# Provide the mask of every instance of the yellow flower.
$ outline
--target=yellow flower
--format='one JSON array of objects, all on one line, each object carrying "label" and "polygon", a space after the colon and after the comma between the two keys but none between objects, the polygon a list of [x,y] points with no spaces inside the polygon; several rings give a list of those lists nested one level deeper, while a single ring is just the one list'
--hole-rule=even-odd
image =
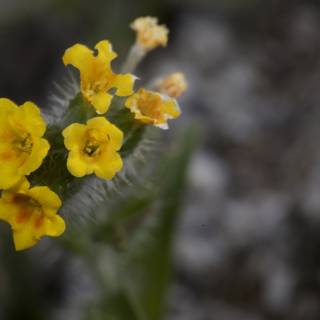
[{"label": "yellow flower", "polygon": [[58,196],[46,186],[39,186],[30,188],[30,185],[26,178],[22,178],[17,184],[10,189],[3,191],[0,201],[0,218],[10,224],[13,230],[13,237],[16,250],[21,250],[29,248],[33,246],[39,241],[42,236],[50,236],[54,237],[59,236],[65,231],[65,221],[57,214],[57,210],[61,207],[61,202]]},{"label": "yellow flower", "polygon": [[188,85],[185,78],[184,74],[180,72],[176,72],[169,75],[159,80],[156,84],[157,89],[162,93],[174,98],[177,98],[183,94],[187,89]]},{"label": "yellow flower", "polygon": [[50,147],[48,141],[42,138],[46,129],[46,124],[41,116],[39,108],[34,104],[30,102],[26,102],[20,108],[10,100],[2,97],[0,100],[0,189],[8,189],[16,183],[24,176],[29,174],[39,168],[43,160],[46,156]]},{"label": "yellow flower", "polygon": [[151,91],[141,88],[140,90],[128,98],[125,103],[125,106],[131,110],[134,114],[136,119],[137,119],[144,123],[153,125],[159,127],[163,129],[168,129],[167,119],[174,119],[180,116],[181,112],[176,100],[162,95],[156,92]]},{"label": "yellow flower", "polygon": [[108,91],[113,88],[116,88],[115,94],[118,96],[127,96],[132,94],[135,77],[130,74],[114,74],[111,67],[111,61],[117,57],[117,54],[113,51],[110,43],[106,39],[96,44],[95,49],[99,52],[96,56],[93,51],[81,44],[76,44],[68,49],[66,51],[63,57],[63,61],[65,65],[71,64],[80,71],[81,92],[84,98],[96,109],[97,113],[102,114],[108,110],[113,96]]},{"label": "yellow flower", "polygon": [[165,47],[167,45],[168,37],[169,32],[165,25],[158,25],[158,18],[150,17],[146,17],[142,17],[135,19],[133,23],[131,24],[131,28],[136,31],[137,35],[136,43],[146,51],[152,50],[159,46]]},{"label": "yellow flower", "polygon": [[66,148],[70,151],[67,160],[67,167],[71,174],[78,177],[94,173],[99,177],[108,180],[112,179],[115,174],[122,169],[122,161],[118,151],[122,147],[123,135],[122,131],[103,117],[96,117],[89,120],[86,125],[77,123],[72,124],[63,130],[64,142]]}]

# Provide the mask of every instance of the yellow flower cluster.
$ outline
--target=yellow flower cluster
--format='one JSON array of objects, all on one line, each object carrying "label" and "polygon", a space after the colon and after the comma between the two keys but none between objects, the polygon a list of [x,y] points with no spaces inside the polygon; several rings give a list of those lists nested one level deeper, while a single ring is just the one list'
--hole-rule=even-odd
[{"label": "yellow flower cluster", "polygon": [[[64,145],[68,152],[66,167],[74,177],[80,178],[86,175],[94,174],[101,179],[110,180],[122,169],[123,163],[120,154],[124,139],[124,133],[116,126],[109,121],[105,115],[111,105],[114,94],[120,97],[126,97],[123,108],[128,108],[132,113],[137,124],[144,125],[148,124],[164,129],[168,128],[167,120],[178,118],[181,113],[178,103],[175,99],[186,89],[186,82],[181,74],[175,74],[163,81],[157,92],[141,88],[134,92],[135,76],[129,73],[121,74],[114,73],[111,67],[111,63],[117,56],[108,40],[104,40],[97,43],[95,47],[97,53],[81,44],[76,44],[66,50],[63,56],[63,64],[72,65],[80,71],[80,91],[82,99],[86,102],[85,107],[93,108],[98,115],[89,116],[81,123],[73,122],[62,130]],[[44,137],[46,132],[46,124],[37,106],[31,102],[26,102],[22,106],[18,106],[7,98],[1,98],[0,104],[0,187],[2,191],[0,201],[0,218],[10,224],[13,230],[14,243],[17,250],[25,249],[35,245],[42,236],[59,236],[65,231],[65,221],[57,213],[61,205],[60,197],[47,186],[31,186],[26,177],[38,169],[49,152],[50,144]],[[163,26],[159,26],[155,18],[146,17],[137,19],[133,22],[132,27],[137,33],[137,43],[147,51],[167,44],[168,30]]]},{"label": "yellow flower cluster", "polygon": [[57,195],[47,187],[36,187],[30,188],[30,184],[25,177],[39,168],[47,154],[49,150],[50,146],[47,140],[43,138],[46,130],[46,124],[41,115],[38,107],[31,102],[27,102],[19,107],[9,99],[3,98],[0,101],[0,189],[6,189],[2,192],[0,202],[0,219],[7,221],[12,226],[16,250],[20,250],[28,248],[32,246],[44,235],[51,236],[58,236],[63,233],[65,228],[64,221],[61,217],[57,215],[57,211],[61,205],[61,201]]}]

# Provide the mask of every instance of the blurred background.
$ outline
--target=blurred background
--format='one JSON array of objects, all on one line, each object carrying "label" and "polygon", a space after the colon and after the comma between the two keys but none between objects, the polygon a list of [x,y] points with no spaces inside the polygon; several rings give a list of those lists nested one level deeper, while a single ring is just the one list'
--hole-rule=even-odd
[{"label": "blurred background", "polygon": [[[31,99],[45,109],[55,81],[59,81],[65,73],[61,58],[65,49],[78,41],[92,47],[100,39],[110,39],[119,55],[115,68],[121,63],[134,40],[134,35],[128,26],[135,17],[147,15],[156,16],[170,28],[170,42],[166,49],[158,49],[149,55],[136,72],[147,81],[169,72],[182,71],[187,75],[190,89],[180,100],[184,115],[172,126],[178,127],[188,123],[196,124],[200,136],[188,171],[188,187],[174,237],[172,280],[166,298],[167,304],[164,319],[175,320],[262,320],[267,319],[320,320],[320,22],[320,3],[316,0],[161,0],[93,0],[89,1],[75,0],[0,0],[0,96],[10,98],[19,104]],[[31,250],[21,253],[13,252],[9,227],[1,222],[0,245],[0,320],[82,319],[84,306],[97,294],[89,272],[80,259],[57,246],[49,249],[46,242]],[[107,315],[104,319],[118,319]],[[90,319],[99,319],[93,315]]]}]

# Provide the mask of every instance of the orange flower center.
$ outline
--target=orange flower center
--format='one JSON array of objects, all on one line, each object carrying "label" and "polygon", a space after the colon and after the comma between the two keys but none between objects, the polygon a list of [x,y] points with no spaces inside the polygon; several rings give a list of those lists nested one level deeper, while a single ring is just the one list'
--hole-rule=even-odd
[{"label": "orange flower center", "polygon": [[147,116],[154,119],[158,119],[161,118],[161,99],[160,97],[146,94],[141,97],[141,99],[139,99],[138,104],[139,109],[143,115]]},{"label": "orange flower center", "polygon": [[36,218],[34,222],[34,227],[37,228],[41,227],[44,217],[44,216],[41,204],[37,201],[26,194],[17,193],[12,197],[12,202],[19,207],[19,211],[16,217],[16,222],[19,224],[24,224],[26,223],[30,220],[33,215],[36,215]]}]

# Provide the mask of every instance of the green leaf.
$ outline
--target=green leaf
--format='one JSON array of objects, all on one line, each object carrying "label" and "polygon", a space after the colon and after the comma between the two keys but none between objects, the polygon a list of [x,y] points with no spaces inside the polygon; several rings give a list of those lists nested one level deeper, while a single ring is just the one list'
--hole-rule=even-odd
[{"label": "green leaf", "polygon": [[164,162],[159,175],[159,197],[155,209],[135,233],[135,237],[130,240],[129,244],[125,278],[126,276],[126,288],[131,299],[143,315],[143,319],[147,319],[158,320],[163,319],[165,308],[165,299],[170,279],[171,269],[171,256],[172,242],[175,229],[176,221],[181,204],[186,184],[186,173],[188,164],[194,147],[195,137],[193,130],[189,130],[183,134],[177,145]]}]

